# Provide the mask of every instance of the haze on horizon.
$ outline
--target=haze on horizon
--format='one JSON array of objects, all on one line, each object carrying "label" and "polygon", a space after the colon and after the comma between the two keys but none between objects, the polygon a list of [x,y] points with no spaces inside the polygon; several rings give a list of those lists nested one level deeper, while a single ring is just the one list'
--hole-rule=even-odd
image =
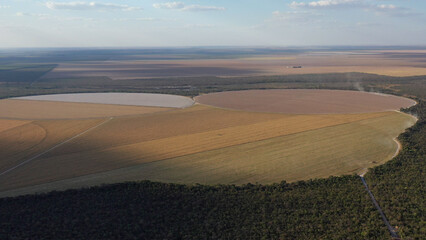
[{"label": "haze on horizon", "polygon": [[175,1],[161,0],[144,0],[62,1],[0,0],[0,48],[39,47],[154,47],[177,46],[250,46],[367,45],[424,45],[426,41],[426,1],[404,0],[269,0],[265,1],[255,0],[179,0]]}]

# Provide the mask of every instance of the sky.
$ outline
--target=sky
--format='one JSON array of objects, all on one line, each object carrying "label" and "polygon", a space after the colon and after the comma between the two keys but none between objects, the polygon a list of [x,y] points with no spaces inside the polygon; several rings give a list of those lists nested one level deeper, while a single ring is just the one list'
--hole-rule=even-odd
[{"label": "sky", "polygon": [[169,47],[208,46],[289,46],[374,45],[386,46],[395,45],[426,45],[426,0],[183,0],[179,1],[153,0],[48,1],[38,0],[0,0],[0,48],[39,47]]}]

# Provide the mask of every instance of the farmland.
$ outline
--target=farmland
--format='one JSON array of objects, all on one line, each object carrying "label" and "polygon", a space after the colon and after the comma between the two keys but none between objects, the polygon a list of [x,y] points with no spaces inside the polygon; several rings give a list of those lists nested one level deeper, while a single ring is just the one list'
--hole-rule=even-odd
[{"label": "farmland", "polygon": [[[228,110],[201,105],[196,105],[188,108],[117,117],[75,139],[50,151],[7,174],[0,176],[1,182],[0,187],[2,191],[42,184],[50,184],[55,189],[62,189],[55,183],[66,182],[62,186],[74,187],[129,180],[148,179],[169,182],[194,183],[229,183],[240,184],[251,182],[272,183],[284,178],[290,181],[359,172],[363,168],[370,167],[390,159],[398,148],[392,139],[415,122],[414,118],[406,114],[390,111],[386,112],[354,114],[309,114],[301,115]],[[64,134],[55,138],[58,143],[103,122],[105,118],[82,120],[35,120],[29,125],[15,128],[2,133],[7,135],[26,137],[21,133],[36,134],[28,138],[35,142],[21,141],[27,144],[15,144],[20,141],[4,136],[4,145],[19,145],[20,149],[5,150],[4,156],[15,156],[19,151],[21,161],[35,150],[42,151],[53,145],[44,142],[45,133],[58,131]],[[33,103],[80,104],[87,103],[72,103],[19,100],[2,100],[11,102],[18,101]],[[62,126],[70,131],[54,130],[57,126]],[[83,128],[78,128],[73,125],[81,121]],[[23,127],[33,127],[31,131]],[[110,105],[100,104],[101,108]],[[113,105],[118,108],[127,106]],[[9,162],[4,168],[11,167]],[[30,192],[39,187],[35,186]]]},{"label": "farmland", "polygon": [[268,112],[274,112],[290,114],[315,114],[348,113],[376,112],[394,110],[402,107],[405,108],[415,105],[415,101],[405,98],[389,95],[367,93],[367,92],[348,91],[314,90],[292,89],[290,90],[255,90],[222,92],[202,95],[195,98],[197,102],[218,107],[245,111]]},{"label": "farmland", "polygon": [[[299,49],[299,52],[279,52],[264,54],[250,54],[229,56],[217,55],[215,59],[163,59],[159,60],[154,58],[149,60],[143,59],[143,56],[137,56],[141,59],[129,59],[101,61],[67,62],[61,63],[52,71],[46,74],[44,78],[48,79],[94,77],[107,77],[114,80],[145,79],[149,78],[217,76],[222,77],[280,75],[299,74],[316,74],[350,72],[359,72],[392,76],[396,77],[407,76],[416,76],[426,74],[426,66],[424,62],[426,58],[424,51],[415,52],[408,50],[391,51],[369,50],[324,51]],[[294,68],[294,66],[301,66],[301,68]]]},{"label": "farmland", "polygon": [[58,94],[46,95],[32,96],[13,98],[19,100],[52,101],[82,103],[107,104],[117,105],[134,106],[161,107],[178,108],[183,108],[191,106],[194,103],[192,99],[187,97],[172,95],[161,94],[137,93],[79,93],[77,94]]},{"label": "farmland", "polygon": [[19,119],[30,119],[34,120],[47,119],[70,119],[93,118],[99,118],[115,116],[135,115],[169,110],[166,108],[146,107],[140,106],[128,106],[108,105],[104,105],[84,103],[57,102],[41,101],[14,100],[0,100],[0,118]]},{"label": "farmland", "polygon": [[42,119],[82,119],[99,118],[123,116],[136,115],[172,110],[174,108],[183,108],[193,105],[192,99],[180,96],[156,94],[120,93],[106,93],[86,94],[59,94],[35,96],[24,97],[2,100],[0,100],[0,118],[41,120]]},{"label": "farmland", "polygon": [[153,240],[426,240],[426,0],[303,0],[247,1],[222,1],[48,0],[44,1],[13,0],[0,2],[0,240],[54,240],[58,239]]},{"label": "farmland", "polygon": [[[426,91],[424,80],[421,75],[425,74],[425,49],[399,48],[353,48],[337,47],[316,49],[299,48],[289,49],[284,48],[262,49],[143,49],[119,50],[72,50],[61,49],[45,51],[2,52],[0,59],[0,98],[45,94],[101,92],[134,92],[175,94],[194,97],[203,93],[249,89],[296,88],[361,90],[372,91],[379,89],[388,93],[394,91],[414,92],[419,96],[423,96]],[[302,68],[293,68],[293,66],[302,66]],[[401,89],[410,86],[410,90]]]},{"label": "farmland", "polygon": [[3,119],[1,120],[0,121],[0,132],[17,127],[25,124],[31,121],[10,120]]},{"label": "farmland", "polygon": [[[20,187],[37,183],[44,183],[66,179],[61,181],[25,189],[31,192],[41,189],[61,189],[69,187],[94,185],[126,181],[147,179],[165,182],[216,184],[221,183],[243,184],[248,182],[271,183],[276,182],[283,178],[292,181],[326,177],[333,175],[347,174],[360,172],[364,168],[381,164],[393,156],[397,147],[392,138],[414,123],[414,118],[400,113],[385,113],[383,114],[367,114],[354,119],[354,116],[335,116],[329,119],[325,118],[315,128],[303,126],[300,122],[309,123],[320,119],[307,119],[303,117],[297,117],[291,120],[284,118],[269,124],[263,123],[186,135],[107,148],[98,147],[93,150],[80,150],[77,142],[58,149],[37,161],[29,164],[8,175],[8,183],[1,184],[3,188]],[[74,178],[70,177],[100,172],[103,174],[95,174]],[[53,162],[59,164],[52,172]],[[87,148],[87,141],[80,144]],[[105,130],[101,128],[92,133]],[[90,138],[92,134],[88,134],[85,139]]]},{"label": "farmland", "polygon": [[[398,137],[402,145],[400,154],[393,159],[397,146],[392,138],[414,123],[414,118],[398,112],[324,114],[320,116],[296,115],[229,110],[197,104],[185,109],[162,108],[151,112],[154,108],[133,106],[42,101],[55,111],[41,110],[31,112],[29,107],[14,111],[3,107],[1,113],[22,115],[16,118],[0,117],[1,154],[9,159],[2,167],[2,171],[42,153],[46,153],[0,177],[0,197],[14,196],[114,183],[120,184],[0,199],[0,238],[56,238],[60,237],[103,238],[120,238],[129,233],[129,227],[136,229],[132,236],[153,239],[167,239],[171,236],[194,238],[258,238],[262,237],[292,239],[384,239],[389,235],[357,176],[351,175],[366,167],[372,167],[366,175],[367,182],[392,225],[399,226],[398,234],[404,238],[422,239],[424,235],[424,145],[425,76],[418,76],[424,69],[421,50],[373,50],[383,59],[370,62],[355,55],[359,50],[339,58],[339,51],[315,58],[318,64],[333,64],[317,68],[319,72],[333,72],[324,74],[308,74],[314,67],[297,61],[276,68],[291,75],[273,75],[263,64],[284,60],[289,55],[304,55],[306,50],[281,51],[277,49],[260,51],[228,50],[218,53],[188,54],[188,50],[166,55],[162,53],[145,54],[143,50],[101,50],[97,51],[73,50],[72,54],[59,50],[14,57],[0,56],[0,98],[43,94],[105,92],[141,92],[175,94],[192,97],[213,92],[255,89],[287,89],[292,88],[361,90],[391,94],[413,98],[419,104],[403,111],[418,117],[417,124]],[[89,77],[84,76],[88,71],[76,78],[65,74],[59,77],[46,78],[49,71],[60,65],[94,61],[107,65],[111,60],[123,63],[134,61],[138,64],[173,60],[176,64],[169,73],[161,73],[161,68],[153,72],[115,68],[110,64]],[[240,68],[226,77],[213,65],[198,73],[179,63],[208,64],[193,60],[219,60],[229,68]],[[243,72],[245,67],[230,64],[238,58],[254,72]],[[67,104],[75,104],[84,114],[72,110],[66,118]],[[237,146],[219,141],[222,136],[224,140],[241,141]],[[115,72],[116,77],[97,76],[103,72]],[[54,136],[53,131],[66,131],[71,128],[68,134]],[[34,101],[13,99],[1,103],[14,101],[28,104]],[[146,179],[168,183],[132,182]],[[242,131],[247,140],[237,138],[237,131]],[[203,151],[209,140],[215,148]],[[310,120],[317,122],[312,128],[305,127]],[[369,70],[389,76],[363,73]],[[234,183],[238,185],[212,185],[217,183]],[[301,69],[292,69],[291,65],[302,65]],[[194,143],[195,149],[183,144]],[[110,109],[98,115],[102,108]],[[204,71],[212,74],[199,76]],[[267,132],[266,125],[274,130]],[[300,181],[309,178],[319,179]]]},{"label": "farmland", "polygon": [[26,159],[38,154],[79,133],[84,131],[98,124],[104,120],[94,119],[90,119],[88,120],[66,120],[36,121],[1,132],[0,133],[0,150],[1,154],[0,171],[2,172],[26,160]]}]

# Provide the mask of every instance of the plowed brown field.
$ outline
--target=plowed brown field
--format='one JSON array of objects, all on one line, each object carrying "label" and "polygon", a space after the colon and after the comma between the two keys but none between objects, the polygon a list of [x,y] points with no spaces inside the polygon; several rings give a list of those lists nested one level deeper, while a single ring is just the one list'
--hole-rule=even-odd
[{"label": "plowed brown field", "polygon": [[328,90],[290,89],[274,89],[272,90],[257,90],[235,91],[206,94],[196,97],[195,100],[200,103],[218,107],[245,111],[268,112],[273,112],[289,114],[318,114],[355,113],[376,112],[397,110],[415,105],[415,101],[405,98],[396,96],[356,91]]}]

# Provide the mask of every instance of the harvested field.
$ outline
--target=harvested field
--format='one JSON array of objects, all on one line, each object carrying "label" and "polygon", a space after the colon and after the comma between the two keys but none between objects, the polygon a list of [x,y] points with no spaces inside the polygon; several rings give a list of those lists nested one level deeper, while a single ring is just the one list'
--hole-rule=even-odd
[{"label": "harvested field", "polygon": [[111,120],[108,125],[99,128],[71,143],[56,151],[64,154],[116,147],[136,143],[187,135],[235,127],[262,123],[284,118],[285,116],[278,114],[264,114],[245,112],[228,111],[201,105],[196,105],[192,107],[176,111],[162,112],[155,114],[147,115],[143,115],[139,117],[124,117]]},{"label": "harvested field", "polygon": [[322,178],[334,175],[357,173],[362,169],[382,164],[393,157],[394,153],[397,149],[397,145],[388,135],[397,136],[406,127],[414,124],[414,119],[409,116],[400,114],[393,114],[384,117],[368,119],[355,122],[301,132],[263,140],[180,157],[168,160],[146,164],[145,168],[141,164],[139,169],[146,170],[151,179],[168,182],[197,183],[217,184],[222,183],[243,184],[249,182],[269,183],[278,182],[284,179],[288,181],[307,180],[313,178]]},{"label": "harvested field", "polygon": [[194,99],[199,103],[217,107],[237,110],[261,112],[270,112],[290,114],[337,114],[357,113],[376,112],[397,110],[415,105],[415,101],[405,98],[389,95],[371,93],[355,91],[329,90],[284,89],[280,90],[257,90],[237,91],[213,93],[198,96]]},{"label": "harvested field", "polygon": [[63,102],[86,103],[103,104],[122,105],[135,106],[158,107],[179,108],[183,108],[188,107],[193,105],[193,100],[187,97],[179,96],[175,95],[161,94],[137,93],[78,93],[76,94],[61,94],[43,95],[23,97],[13,98],[20,100],[56,101]]},{"label": "harvested field", "polygon": [[0,118],[19,119],[31,119],[35,120],[48,119],[75,119],[96,118],[100,118],[130,115],[136,115],[170,110],[171,108],[152,107],[134,106],[113,105],[103,104],[79,103],[46,101],[24,100],[13,100],[8,99],[4,100],[0,100]]},{"label": "harvested field", "polygon": [[[113,119],[106,124],[62,146],[0,178],[0,191],[40,184],[57,187],[54,182],[61,181],[66,186],[80,186],[125,180],[136,180],[145,179],[174,182],[195,183],[243,183],[257,181],[265,183],[273,181],[304,179],[353,172],[389,159],[397,148],[393,138],[416,121],[410,116],[395,112],[329,115],[290,115],[232,111],[197,105],[191,108],[149,115]],[[362,159],[358,158],[361,153]]]},{"label": "harvested field", "polygon": [[[34,121],[30,123],[1,132],[0,133],[0,173],[26,160],[31,157],[40,153],[76,135],[90,128],[103,121],[103,119],[93,119],[91,120],[61,120],[39,121]],[[51,167],[55,167],[54,162]]]}]

